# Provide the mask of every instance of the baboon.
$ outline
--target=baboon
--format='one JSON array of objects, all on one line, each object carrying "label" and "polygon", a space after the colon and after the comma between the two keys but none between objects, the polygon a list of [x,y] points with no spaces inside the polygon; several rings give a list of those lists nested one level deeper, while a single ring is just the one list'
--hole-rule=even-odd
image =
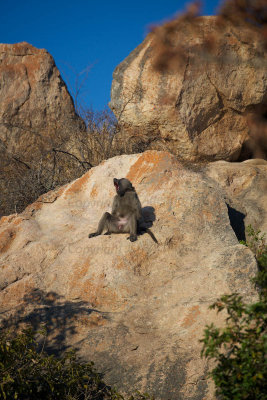
[{"label": "baboon", "polygon": [[142,233],[147,232],[156,243],[158,243],[153,233],[147,228],[142,228],[141,224],[142,216],[142,209],[140,201],[134,187],[133,187],[131,182],[127,178],[118,179],[114,178],[113,182],[117,193],[113,200],[112,211],[111,213],[105,212],[100,221],[96,232],[89,234],[89,238],[101,235],[104,230],[106,230],[106,235],[113,233],[130,233],[130,237],[126,238],[133,242],[137,240],[137,233]]}]

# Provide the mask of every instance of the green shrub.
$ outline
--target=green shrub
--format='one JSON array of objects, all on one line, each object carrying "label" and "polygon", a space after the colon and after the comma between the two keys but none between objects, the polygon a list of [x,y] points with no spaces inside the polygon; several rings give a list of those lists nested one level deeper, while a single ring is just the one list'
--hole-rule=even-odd
[{"label": "green shrub", "polygon": [[[97,373],[92,363],[83,363],[79,362],[74,351],[67,352],[60,358],[47,354],[44,350],[38,351],[38,345],[34,337],[32,329],[28,329],[15,336],[5,332],[0,335],[0,399],[37,400],[63,399],[70,400],[87,400],[92,399],[96,400],[105,399],[124,399],[124,397],[108,386],[103,381],[99,373]],[[151,398],[137,392],[136,397],[132,396],[129,400],[141,400]]]},{"label": "green shrub", "polygon": [[259,299],[256,303],[250,304],[245,304],[241,296],[236,293],[223,296],[209,307],[220,312],[224,310],[228,313],[226,320],[226,326],[222,329],[215,327],[213,323],[205,329],[204,337],[201,341],[203,344],[202,355],[209,359],[215,360],[216,365],[210,373],[215,383],[217,396],[224,400],[266,400],[267,365],[266,361],[267,341],[267,249],[264,235],[260,235],[260,231],[255,232],[250,225],[247,230],[248,240],[245,244],[254,251],[259,265],[259,271],[254,281],[259,290]]}]

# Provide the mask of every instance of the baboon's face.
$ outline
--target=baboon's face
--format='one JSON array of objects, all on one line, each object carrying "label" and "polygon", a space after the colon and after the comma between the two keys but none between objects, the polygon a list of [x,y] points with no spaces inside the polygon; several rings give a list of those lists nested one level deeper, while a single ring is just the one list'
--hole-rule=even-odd
[{"label": "baboon's face", "polygon": [[130,191],[134,190],[133,189],[133,187],[131,183],[128,179],[125,178],[119,179],[114,178],[113,182],[116,189],[116,191],[119,196],[123,196],[127,190]]}]

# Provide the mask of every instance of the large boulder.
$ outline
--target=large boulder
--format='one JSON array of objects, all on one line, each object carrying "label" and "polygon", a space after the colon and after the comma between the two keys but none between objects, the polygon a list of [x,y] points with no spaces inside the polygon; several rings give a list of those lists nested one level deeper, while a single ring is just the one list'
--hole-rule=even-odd
[{"label": "large boulder", "polygon": [[[246,144],[251,145],[249,141],[249,129],[248,116],[256,112],[265,115],[267,108],[267,53],[255,31],[245,26],[235,26],[225,20],[223,27],[217,24],[217,17],[211,16],[188,21],[172,22],[160,31],[156,30],[148,35],[142,43],[123,61],[116,67],[113,76],[110,107],[118,118],[121,128],[121,139],[135,148],[167,149],[181,158],[193,161],[200,160],[244,160],[252,155]],[[171,43],[159,61],[159,45],[164,46],[166,41]],[[171,64],[169,69],[156,69],[156,65]],[[206,51],[209,45],[212,51]],[[159,35],[165,36],[159,40]]]},{"label": "large boulder", "polygon": [[[0,216],[23,210],[26,206],[49,188],[67,182],[69,174],[74,179],[85,171],[78,162],[74,166],[75,158],[66,154],[70,152],[79,157],[79,132],[85,131],[85,125],[82,119],[76,114],[73,101],[51,55],[45,49],[38,49],[25,42],[14,44],[0,44],[0,167],[1,171],[0,182]],[[65,174],[59,173],[64,168]]]},{"label": "large boulder", "polygon": [[[236,176],[232,171],[230,162],[219,166],[224,172],[218,177],[217,163],[201,169],[197,166],[189,169],[167,152],[148,151],[142,154],[118,156],[102,163],[75,181],[45,195],[20,214],[1,218],[0,226],[0,316],[3,326],[18,326],[29,322],[37,328],[44,322],[48,331],[47,346],[53,350],[62,350],[71,345],[77,348],[80,356],[87,360],[94,360],[98,369],[105,374],[106,381],[127,393],[134,388],[154,394],[156,399],[214,400],[213,384],[207,378],[208,364],[200,355],[204,326],[213,322],[223,324],[224,316],[208,309],[209,305],[224,293],[239,292],[248,302],[256,296],[250,280],[257,271],[255,257],[249,249],[239,243],[237,237],[244,227],[233,220],[230,210],[239,212],[230,201],[232,182],[234,195],[239,182],[239,191],[248,194],[252,180],[254,191],[258,182],[262,197],[258,196],[254,203],[255,208],[266,207],[266,188],[260,187],[262,181],[254,176],[266,177],[267,161],[258,165],[241,163],[236,166],[249,171],[242,181],[237,169]],[[142,234],[134,244],[126,240],[127,234],[94,237],[88,240],[88,233],[94,231],[102,214],[110,210],[114,194],[113,177],[127,177],[134,185],[142,203],[144,217],[160,244],[154,243],[148,234]],[[255,223],[260,227],[266,215],[260,212]]]},{"label": "large boulder", "polygon": [[84,124],[80,117],[76,114],[73,101],[64,82],[61,77],[53,58],[46,50],[36,48],[25,42],[14,44],[0,44],[0,139],[2,144],[11,155],[21,159],[21,161],[27,162],[37,158],[44,150],[60,144],[69,138],[69,132],[84,128]]}]

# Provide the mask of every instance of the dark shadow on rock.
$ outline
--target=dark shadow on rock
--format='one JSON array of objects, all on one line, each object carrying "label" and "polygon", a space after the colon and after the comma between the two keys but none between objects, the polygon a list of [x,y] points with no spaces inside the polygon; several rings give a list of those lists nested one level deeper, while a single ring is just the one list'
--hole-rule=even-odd
[{"label": "dark shadow on rock", "polygon": [[150,206],[147,206],[142,208],[142,220],[140,224],[140,227],[144,228],[148,228],[152,227],[153,223],[154,222],[156,218],[155,214],[155,210],[154,208]]},{"label": "dark shadow on rock", "polygon": [[[154,208],[150,206],[145,206],[147,207],[143,207],[141,211],[142,213],[142,218],[139,222],[138,220],[138,235],[142,235],[146,233],[147,232],[146,230],[152,227],[153,223],[154,222],[156,218],[155,214],[155,210]],[[153,240],[157,242],[157,240],[152,231]]]},{"label": "dark shadow on rock", "polygon": [[246,240],[245,231],[245,226],[244,222],[245,214],[233,208],[227,204],[228,212],[228,214],[230,221],[231,226],[238,240]]},{"label": "dark shadow on rock", "polygon": [[0,328],[5,329],[11,328],[14,333],[19,332],[24,326],[30,326],[36,332],[44,327],[46,331],[48,339],[46,342],[45,350],[49,353],[53,353],[57,354],[63,351],[67,350],[66,338],[77,333],[77,321],[79,317],[88,318],[92,312],[100,314],[104,319],[108,319],[108,314],[100,312],[97,309],[91,308],[89,303],[82,301],[72,301],[66,300],[61,296],[54,292],[50,292],[46,293],[39,289],[35,289],[23,297],[23,304],[18,306],[12,315],[2,319],[0,324]]}]

